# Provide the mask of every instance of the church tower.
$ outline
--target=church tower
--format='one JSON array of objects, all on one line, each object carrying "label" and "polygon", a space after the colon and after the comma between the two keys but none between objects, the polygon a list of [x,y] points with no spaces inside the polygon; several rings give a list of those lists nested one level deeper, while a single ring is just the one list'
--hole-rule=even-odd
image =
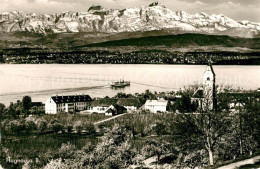
[{"label": "church tower", "polygon": [[213,110],[215,108],[216,104],[216,100],[215,83],[215,78],[216,76],[211,63],[209,61],[209,64],[208,64],[205,72],[203,78],[203,96],[204,94],[203,108],[206,110]]}]

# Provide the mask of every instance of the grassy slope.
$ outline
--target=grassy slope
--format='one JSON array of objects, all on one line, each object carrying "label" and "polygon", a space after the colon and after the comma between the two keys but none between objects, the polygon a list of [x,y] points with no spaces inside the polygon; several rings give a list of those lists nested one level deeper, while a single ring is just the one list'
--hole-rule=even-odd
[{"label": "grassy slope", "polygon": [[98,33],[94,34],[84,33],[78,33],[56,34],[52,34],[45,36],[36,34],[24,33],[0,34],[0,44],[1,48],[6,45],[15,44],[19,44],[23,45],[26,44],[29,46],[38,45],[42,45],[47,46],[49,49],[56,48],[74,50],[82,50],[89,49],[89,47],[110,47],[129,46],[133,46],[137,48],[142,47],[153,47],[156,49],[160,47],[160,46],[177,48],[181,47],[202,46],[212,46],[235,47],[239,47],[253,49],[260,49],[260,38],[244,38],[232,37],[221,35],[190,34],[164,35],[166,33],[158,32],[137,32],[133,33],[106,34]]},{"label": "grassy slope", "polygon": [[252,38],[243,38],[224,36],[213,35],[195,34],[181,34],[177,35],[173,35],[157,36],[146,37],[127,39],[113,41],[109,41],[105,42],[86,45],[84,46],[89,47],[105,47],[126,46],[168,46],[176,47],[197,46],[215,46],[217,45],[227,47],[243,47],[253,49],[260,49],[260,39],[258,38],[250,39]]}]

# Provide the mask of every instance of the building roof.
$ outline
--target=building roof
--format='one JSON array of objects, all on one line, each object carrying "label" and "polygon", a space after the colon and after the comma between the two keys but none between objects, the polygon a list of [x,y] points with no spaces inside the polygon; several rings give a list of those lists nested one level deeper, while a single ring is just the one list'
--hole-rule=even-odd
[{"label": "building roof", "polygon": [[211,72],[212,72],[214,76],[216,75],[213,69],[212,63],[210,61],[207,66],[206,72],[207,71],[209,66]]},{"label": "building roof", "polygon": [[168,103],[169,102],[163,99],[158,99],[160,100],[147,100],[145,104],[145,106],[167,106]]},{"label": "building roof", "polygon": [[117,105],[113,106],[111,106],[104,112],[108,113],[117,114],[125,113],[123,112],[127,110],[125,107]]},{"label": "building roof", "polygon": [[140,103],[139,99],[135,98],[120,98],[119,100],[118,98],[117,104],[121,106],[133,106],[137,107],[141,104]]},{"label": "building roof", "polygon": [[68,103],[83,102],[88,102],[92,101],[91,97],[88,95],[72,95],[68,96],[53,96],[51,97],[54,101],[56,104],[64,103]]},{"label": "building roof", "polygon": [[41,102],[31,102],[31,106],[33,107],[34,106],[43,106],[45,105]]},{"label": "building roof", "polygon": [[127,110],[125,107],[118,105],[116,105],[114,106],[116,110],[120,112],[120,113]]},{"label": "building roof", "polygon": [[117,101],[117,99],[98,99],[94,100],[91,104],[91,106],[95,107],[98,106],[107,106],[116,105]]}]

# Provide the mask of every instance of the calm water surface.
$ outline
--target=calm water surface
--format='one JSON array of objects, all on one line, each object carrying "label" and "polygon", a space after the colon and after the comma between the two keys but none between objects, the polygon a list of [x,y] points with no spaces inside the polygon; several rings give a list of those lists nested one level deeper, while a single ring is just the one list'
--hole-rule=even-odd
[{"label": "calm water surface", "polygon": [[[201,84],[203,74],[207,66],[199,65],[108,65],[74,65],[51,64],[33,65],[10,65],[4,64],[0,66],[0,102],[6,104],[21,99],[25,95],[30,95],[34,101],[40,101],[45,102],[49,96],[54,95],[81,94],[85,93],[93,97],[113,96],[119,92],[132,93],[143,92],[147,89],[154,91],[169,91],[176,90],[195,83]],[[260,87],[260,66],[213,66],[216,74],[216,83],[220,85],[229,85],[246,89],[255,89]],[[119,89],[115,90],[110,88],[108,84],[121,78],[131,81],[131,86],[123,89]]]}]

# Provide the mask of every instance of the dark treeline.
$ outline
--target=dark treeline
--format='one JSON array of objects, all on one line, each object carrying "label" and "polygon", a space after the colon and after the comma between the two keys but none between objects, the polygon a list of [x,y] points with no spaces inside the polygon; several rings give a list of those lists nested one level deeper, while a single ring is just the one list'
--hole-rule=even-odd
[{"label": "dark treeline", "polygon": [[242,64],[256,65],[260,64],[260,53],[258,52],[245,53],[233,52],[188,52],[184,53],[180,52],[172,52],[157,50],[147,50],[135,51],[126,53],[118,52],[95,50],[97,51],[91,51],[59,52],[37,52],[37,50],[28,48],[28,49],[5,49],[0,57],[0,62],[5,63],[56,63],[71,64],[75,63],[98,64],[104,64],[108,63],[113,64],[205,64],[210,59],[217,64]]},{"label": "dark treeline", "polygon": [[169,46],[182,47],[192,45],[190,44],[197,46],[211,46],[218,45],[216,46],[235,47],[243,47],[253,49],[259,49],[259,43],[260,39],[258,38],[246,38],[232,37],[220,35],[220,36],[216,35],[212,35],[198,34],[187,33],[187,34],[170,35],[158,36],[154,36],[135,38],[126,39],[110,41],[98,43],[94,43],[82,46],[92,47],[105,47],[126,46]]}]

